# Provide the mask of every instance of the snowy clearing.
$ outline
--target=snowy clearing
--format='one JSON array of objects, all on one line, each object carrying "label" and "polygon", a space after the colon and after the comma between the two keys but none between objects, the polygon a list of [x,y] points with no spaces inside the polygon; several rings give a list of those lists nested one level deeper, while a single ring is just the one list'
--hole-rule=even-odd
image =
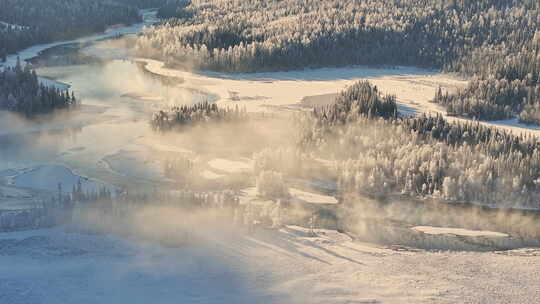
[{"label": "snowy clearing", "polygon": [[164,248],[157,244],[105,235],[85,235],[65,232],[62,228],[0,234],[0,302],[13,304],[86,303],[292,303],[528,303],[535,303],[540,294],[538,272],[540,260],[538,250],[524,250],[509,251],[503,254],[468,252],[459,253],[443,252],[408,251],[404,248],[389,248],[353,241],[348,236],[332,230],[316,229],[316,236],[310,236],[308,229],[289,225],[278,231],[258,231],[251,235],[225,233],[200,233],[195,243],[177,248]]},{"label": "snowy clearing", "polygon": [[[444,74],[412,67],[397,67],[393,69],[383,68],[373,68],[361,66],[340,68],[332,68],[310,69],[297,71],[242,74],[194,73],[172,69],[165,67],[163,62],[157,60],[138,58],[137,61],[146,63],[145,68],[154,74],[178,77],[185,80],[184,85],[195,85],[219,96],[218,103],[224,106],[238,105],[245,106],[248,111],[255,112],[270,112],[278,110],[298,110],[328,103],[323,99],[332,100],[336,94],[359,80],[368,80],[377,86],[383,93],[396,95],[400,112],[405,115],[413,116],[424,113],[433,115],[440,114],[450,121],[469,122],[473,120],[447,116],[445,110],[440,106],[431,102],[439,86],[445,91],[452,91],[467,85],[467,81],[448,74]],[[540,136],[540,128],[521,124],[514,120],[507,121],[483,121],[479,123],[507,130],[516,134],[524,133]],[[230,98],[231,92],[243,97],[236,100]]]},{"label": "snowy clearing", "polygon": [[[195,86],[220,96],[219,103],[225,106],[237,105],[245,106],[248,111],[257,112],[266,112],[283,107],[299,104],[303,98],[307,96],[338,93],[348,85],[352,84],[359,79],[381,77],[391,75],[406,75],[429,74],[429,71],[413,68],[402,67],[394,69],[380,69],[364,67],[332,68],[284,72],[226,75],[214,73],[202,73],[198,74],[166,68],[162,62],[155,60],[138,58],[137,61],[145,63],[145,68],[152,73],[165,76],[182,78],[185,82],[178,86]],[[239,96],[238,100],[230,100],[231,91]]]}]

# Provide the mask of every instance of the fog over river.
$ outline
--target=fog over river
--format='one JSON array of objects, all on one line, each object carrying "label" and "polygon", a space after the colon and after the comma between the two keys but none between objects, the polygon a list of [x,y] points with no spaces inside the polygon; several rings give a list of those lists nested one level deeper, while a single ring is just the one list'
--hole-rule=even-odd
[{"label": "fog over river", "polygon": [[[177,138],[164,138],[151,130],[149,122],[154,112],[175,106],[203,101],[216,102],[225,106],[246,108],[250,112],[285,112],[298,111],[317,104],[330,101],[334,95],[348,85],[362,78],[373,78],[385,82],[393,80],[387,77],[408,83],[407,77],[432,77],[433,72],[412,68],[381,69],[362,67],[324,69],[276,73],[265,73],[245,75],[200,74],[164,69],[158,61],[130,57],[126,47],[129,43],[130,35],[155,22],[155,12],[144,11],[145,23],[128,27],[111,29],[104,34],[79,39],[75,41],[38,46],[22,51],[19,55],[22,60],[32,61],[45,84],[52,84],[64,88],[68,85],[82,103],[80,108],[35,122],[31,122],[3,112],[0,124],[1,157],[0,170],[8,170],[2,174],[14,178],[21,174],[47,166],[48,186],[35,182],[12,184],[22,187],[43,190],[56,190],[56,183],[65,183],[64,189],[68,189],[78,179],[77,175],[91,179],[95,184],[117,187],[140,184],[153,185],[163,181],[162,165],[157,161],[159,155],[182,154],[197,152],[185,142]],[[64,169],[72,170],[73,179],[65,178]],[[16,61],[16,56],[9,56],[7,64],[12,66]],[[210,172],[205,175],[211,178],[220,172]],[[411,111],[405,105],[402,110]]]}]

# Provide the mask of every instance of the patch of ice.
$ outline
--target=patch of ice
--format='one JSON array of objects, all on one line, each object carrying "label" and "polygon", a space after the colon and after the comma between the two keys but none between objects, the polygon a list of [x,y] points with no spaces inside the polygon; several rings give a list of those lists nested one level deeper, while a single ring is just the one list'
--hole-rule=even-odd
[{"label": "patch of ice", "polygon": [[504,233],[490,231],[468,230],[470,229],[454,228],[438,227],[428,226],[417,226],[412,228],[413,230],[422,232],[428,234],[434,235],[449,234],[463,236],[469,236],[476,237],[480,236],[489,237],[509,237],[509,235]]}]

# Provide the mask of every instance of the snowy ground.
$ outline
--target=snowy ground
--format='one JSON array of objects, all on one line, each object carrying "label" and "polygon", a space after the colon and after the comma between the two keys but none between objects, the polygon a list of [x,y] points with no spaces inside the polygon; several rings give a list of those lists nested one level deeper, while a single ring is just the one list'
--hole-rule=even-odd
[{"label": "snowy ground", "polygon": [[457,228],[436,227],[428,226],[417,226],[412,228],[414,230],[423,232],[423,233],[435,235],[446,234],[461,236],[476,236],[497,237],[508,237],[508,234],[498,232],[488,231],[472,230]]},{"label": "snowy ground", "polygon": [[[394,69],[379,69],[360,66],[356,67],[340,68],[309,69],[300,71],[227,75],[215,73],[193,73],[166,68],[162,62],[155,60],[138,58],[138,61],[145,62],[147,71],[157,74],[178,77],[184,79],[184,86],[194,85],[220,96],[219,103],[225,106],[238,105],[245,106],[250,111],[261,112],[259,111],[298,110],[309,105],[324,103],[323,99],[332,100],[332,96],[359,80],[364,79],[368,80],[374,84],[385,94],[397,95],[400,112],[406,115],[417,115],[421,113],[432,114],[441,114],[451,121],[471,121],[463,118],[446,116],[446,111],[438,105],[430,102],[435,95],[438,88],[450,91],[466,86],[467,82],[452,75],[438,73],[431,71],[408,67],[398,67]],[[521,124],[514,120],[479,123],[500,128],[519,134],[525,133],[540,136],[540,128]],[[237,95],[239,100],[231,100],[231,92]]]},{"label": "snowy ground", "polygon": [[[145,68],[152,73],[166,76],[182,78],[184,82],[178,86],[195,86],[220,96],[219,103],[225,106],[232,106],[236,105],[245,106],[248,111],[257,112],[261,111],[270,112],[292,107],[298,109],[297,105],[304,97],[314,95],[337,93],[356,81],[363,78],[394,77],[401,75],[422,75],[430,72],[424,70],[413,68],[381,69],[362,67],[320,69],[274,73],[241,74],[232,76],[213,73],[198,74],[165,68],[162,62],[148,59],[136,59],[147,64]],[[231,99],[231,92],[236,92],[238,101]]]},{"label": "snowy ground", "polygon": [[535,303],[540,295],[540,251],[531,249],[496,253],[460,252],[430,252],[397,247],[382,247],[355,241],[346,235],[330,230],[316,230],[317,237],[311,237],[305,228],[289,226],[277,231],[257,231],[253,235],[231,232],[200,233],[193,243],[175,248],[164,248],[157,244],[103,235],[85,235],[64,232],[63,228],[0,234],[0,302],[12,304],[85,303],[347,303]]}]

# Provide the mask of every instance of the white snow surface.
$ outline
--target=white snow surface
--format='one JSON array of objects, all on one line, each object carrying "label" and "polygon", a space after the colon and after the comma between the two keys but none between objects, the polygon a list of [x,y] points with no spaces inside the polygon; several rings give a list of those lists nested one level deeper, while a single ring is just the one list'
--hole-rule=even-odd
[{"label": "white snow surface", "polygon": [[[446,91],[452,91],[466,86],[467,81],[450,74],[444,74],[412,67],[380,68],[373,68],[362,66],[335,68],[307,69],[298,71],[243,74],[195,73],[167,68],[162,61],[138,57],[137,61],[146,63],[145,69],[153,73],[168,76],[180,77],[186,81],[181,86],[196,86],[220,96],[218,103],[224,106],[238,105],[243,106],[250,112],[268,112],[280,110],[287,110],[300,111],[299,105],[304,97],[322,95],[336,94],[359,80],[368,80],[375,85],[385,94],[397,95],[399,111],[403,114],[412,116],[424,113],[432,115],[440,114],[450,121],[465,122],[472,122],[468,119],[448,116],[443,107],[430,102],[434,97],[439,87]],[[478,123],[503,129],[518,134],[531,134],[540,137],[540,128],[518,123],[516,119],[501,121],[482,121]],[[239,100],[234,101],[230,99],[230,91],[238,95]]]},{"label": "white snow surface", "polygon": [[252,160],[246,159],[245,161],[233,160],[224,159],[220,158],[209,160],[208,165],[214,169],[228,173],[239,173],[248,171],[253,169]]},{"label": "white snow surface", "polygon": [[293,188],[289,188],[289,192],[291,195],[293,200],[297,200],[303,202],[313,204],[336,204],[339,202],[338,201],[335,197],[326,195],[319,194],[311,192],[304,191],[297,189]]},{"label": "white snow surface", "polygon": [[414,230],[433,235],[449,234],[453,235],[478,237],[482,236],[489,237],[509,237],[509,235],[504,233],[489,231],[472,230],[459,228],[436,227],[430,226],[418,226],[411,228]]},{"label": "white snow surface", "polygon": [[389,248],[353,241],[348,236],[332,230],[316,230],[316,237],[310,236],[308,229],[295,226],[287,226],[278,231],[259,230],[252,235],[237,233],[214,233],[197,235],[197,241],[177,248],[164,248],[157,244],[105,235],[84,235],[66,232],[62,228],[0,234],[0,302],[12,304],[113,303],[221,303],[323,303],[327,304],[344,303],[536,303],[540,293],[539,285],[540,251],[531,249],[499,253],[410,251],[405,248]]}]

